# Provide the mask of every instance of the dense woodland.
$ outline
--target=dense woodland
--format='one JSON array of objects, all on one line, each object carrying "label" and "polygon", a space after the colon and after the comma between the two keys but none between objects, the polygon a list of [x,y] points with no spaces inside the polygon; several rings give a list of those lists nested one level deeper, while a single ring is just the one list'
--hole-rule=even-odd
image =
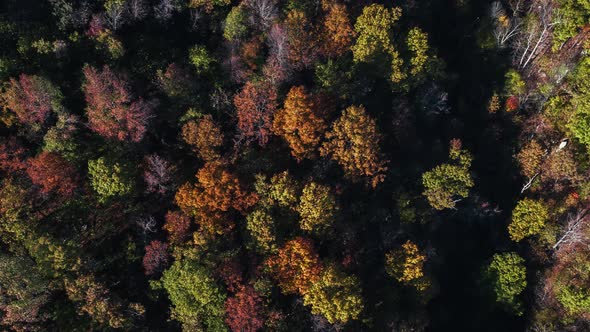
[{"label": "dense woodland", "polygon": [[527,331],[590,331],[590,2],[586,0],[396,0],[0,0],[0,329],[14,331]]}]

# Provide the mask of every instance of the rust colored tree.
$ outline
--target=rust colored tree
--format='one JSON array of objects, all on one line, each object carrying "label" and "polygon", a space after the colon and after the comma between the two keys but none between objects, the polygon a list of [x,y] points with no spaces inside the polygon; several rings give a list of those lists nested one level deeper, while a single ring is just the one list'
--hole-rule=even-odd
[{"label": "rust colored tree", "polygon": [[322,29],[322,51],[325,56],[330,57],[338,57],[349,51],[355,36],[355,33],[349,19],[347,10],[344,4],[331,3],[325,6],[326,14]]},{"label": "rust colored tree", "polygon": [[249,286],[241,286],[240,290],[232,297],[229,297],[226,301],[225,305],[226,311],[226,317],[225,321],[232,331],[237,332],[254,332],[260,330],[264,324],[264,318],[262,312],[262,299],[253,287]]},{"label": "rust colored tree", "polygon": [[85,76],[84,89],[87,106],[87,112],[90,128],[97,133],[106,138],[124,141],[139,142],[145,135],[149,120],[152,116],[152,105],[141,98],[134,99],[131,94],[129,84],[121,75],[117,74],[106,66],[100,71],[88,65],[83,71]]},{"label": "rust colored tree", "polygon": [[277,254],[269,258],[266,263],[274,273],[274,276],[282,290],[286,294],[305,294],[313,282],[317,281],[322,270],[322,264],[311,240],[301,237],[297,237],[285,243],[283,247],[279,249]]},{"label": "rust colored tree", "polygon": [[185,142],[190,145],[193,151],[198,154],[200,158],[206,161],[210,161],[220,157],[218,150],[223,145],[223,133],[221,129],[213,120],[212,116],[208,114],[199,119],[189,121],[182,126],[182,137]]},{"label": "rust colored tree", "polygon": [[263,146],[267,143],[271,128],[274,113],[277,108],[277,95],[273,86],[267,83],[257,83],[247,82],[239,94],[234,97],[234,105],[237,111],[239,136],[239,141],[246,140],[246,141],[257,140],[259,144]]},{"label": "rust colored tree", "polygon": [[290,146],[292,155],[299,161],[305,158],[312,158],[314,155],[321,140],[321,136],[326,129],[326,125],[323,119],[319,115],[313,98],[308,94],[303,86],[292,87],[288,94],[283,108],[276,113],[273,124],[273,129],[274,133],[284,138]]},{"label": "rust colored tree", "polygon": [[64,197],[71,197],[75,191],[77,186],[77,182],[76,169],[69,162],[62,158],[59,154],[50,152],[41,152],[39,155],[29,160],[26,171],[34,184],[39,186],[41,193],[46,194],[54,192]]}]

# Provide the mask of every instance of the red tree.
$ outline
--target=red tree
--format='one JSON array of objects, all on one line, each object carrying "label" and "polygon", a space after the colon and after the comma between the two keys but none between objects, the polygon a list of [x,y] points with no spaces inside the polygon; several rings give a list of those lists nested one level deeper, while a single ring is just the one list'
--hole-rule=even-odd
[{"label": "red tree", "polygon": [[40,187],[40,192],[44,194],[55,192],[65,197],[71,197],[77,186],[77,177],[75,168],[58,154],[50,152],[43,152],[29,161],[26,171],[32,182]]},{"label": "red tree", "polygon": [[242,286],[240,290],[234,296],[227,299],[225,304],[226,310],[226,322],[232,331],[237,332],[254,332],[263,327],[264,323],[261,307],[262,303],[262,299],[252,286]]},{"label": "red tree", "polygon": [[236,259],[228,259],[222,263],[216,271],[219,276],[223,281],[226,285],[227,290],[231,292],[237,292],[241,288],[243,283],[242,272],[242,267],[240,266],[240,262]]},{"label": "red tree", "polygon": [[145,134],[148,122],[152,115],[152,105],[141,98],[133,101],[128,84],[121,76],[116,74],[106,65],[101,72],[90,66],[84,68],[84,73],[86,80],[83,86],[87,104],[88,119],[92,130],[107,138],[137,142],[141,140]]},{"label": "red tree", "polygon": [[172,186],[172,180],[171,175],[173,168],[168,161],[165,160],[156,154],[145,156],[145,163],[143,176],[147,186],[146,191],[149,193],[155,193],[164,194],[170,190]]},{"label": "red tree", "polygon": [[163,227],[169,234],[169,239],[170,243],[175,244],[181,244],[188,239],[191,223],[190,217],[179,211],[170,211],[166,214],[165,219],[166,221]]},{"label": "red tree", "polygon": [[257,83],[247,82],[244,86],[241,92],[234,97],[234,104],[237,110],[238,122],[238,127],[240,134],[240,140],[257,140],[261,146],[267,143],[272,124],[273,115],[277,108],[277,97],[275,89],[269,83]]},{"label": "red tree", "polygon": [[19,144],[14,137],[9,137],[6,141],[0,144],[0,170],[11,173],[22,170],[26,168],[26,164],[24,160],[25,149]]},{"label": "red tree", "polygon": [[44,78],[38,76],[21,74],[18,80],[12,79],[9,81],[4,92],[0,97],[1,102],[3,106],[15,113],[19,121],[24,124],[32,124],[34,123],[43,124],[52,111],[60,110],[62,97],[61,93],[51,82]]},{"label": "red tree", "polygon": [[155,240],[145,247],[146,251],[143,260],[143,266],[145,270],[145,275],[152,275],[163,270],[168,263],[169,257],[167,251],[169,245],[157,240]]}]

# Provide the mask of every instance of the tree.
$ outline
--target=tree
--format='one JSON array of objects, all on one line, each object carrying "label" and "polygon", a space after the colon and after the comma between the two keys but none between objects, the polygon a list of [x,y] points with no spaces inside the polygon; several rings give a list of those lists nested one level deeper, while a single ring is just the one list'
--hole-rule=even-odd
[{"label": "tree", "polygon": [[117,30],[120,26],[124,24],[127,10],[127,0],[106,0],[104,4],[105,14],[104,16],[106,21],[113,30]]},{"label": "tree", "polygon": [[150,242],[145,248],[145,254],[143,258],[143,265],[146,275],[152,275],[162,271],[168,263],[169,257],[167,250],[168,250],[168,245],[158,240],[155,240]]},{"label": "tree", "polygon": [[127,168],[127,166],[114,161],[112,161],[104,157],[97,159],[88,161],[88,170],[92,186],[96,192],[100,195],[100,200],[104,201],[110,198],[118,196],[124,196],[130,194],[133,188],[134,183],[130,172]]},{"label": "tree", "polygon": [[[277,23],[271,26],[267,39],[267,43],[269,48],[269,54],[266,63],[263,68],[263,73],[265,78],[274,85],[276,85],[289,79],[292,73],[292,68],[291,64],[288,60],[290,52],[289,50],[291,46],[289,44],[288,32],[286,28]],[[258,1],[274,1],[272,0],[255,0]]]},{"label": "tree", "polygon": [[384,180],[387,161],[383,160],[379,148],[381,137],[377,130],[375,120],[369,117],[363,106],[351,106],[344,110],[342,114],[332,125],[331,130],[326,133],[326,140],[320,150],[321,156],[329,156],[339,164],[344,170],[346,176],[354,182],[365,180],[374,187]]},{"label": "tree", "polygon": [[303,297],[305,305],[311,306],[311,312],[314,314],[321,314],[332,324],[340,323],[344,324],[353,319],[357,319],[363,309],[363,302],[359,282],[357,278],[353,276],[348,276],[343,273],[334,266],[329,264],[322,272],[318,280],[314,281]]},{"label": "tree", "polygon": [[485,276],[490,282],[496,297],[496,301],[506,306],[517,314],[522,315],[521,303],[517,298],[524,290],[527,286],[526,275],[526,269],[524,265],[524,259],[514,252],[498,254],[494,255],[491,262],[485,271]]},{"label": "tree", "polygon": [[401,283],[419,286],[418,280],[424,278],[424,264],[427,257],[420,253],[419,248],[412,241],[408,240],[399,248],[387,253],[385,257],[385,267],[387,274],[394,278]]},{"label": "tree", "polygon": [[256,175],[255,189],[259,197],[259,204],[266,208],[270,208],[277,205],[284,208],[295,209],[299,199],[300,187],[298,183],[291,176],[288,171],[285,171],[280,173],[273,175],[269,182],[266,176],[260,174]]},{"label": "tree", "polygon": [[246,10],[243,6],[239,5],[239,6],[232,7],[225,20],[224,29],[223,34],[224,38],[231,42],[238,41],[244,37],[248,33],[247,19],[248,19]]},{"label": "tree", "polygon": [[179,211],[168,211],[165,217],[165,224],[162,228],[168,232],[168,238],[170,243],[175,245],[179,245],[185,242],[188,238],[191,225],[191,221],[189,217],[185,214]]},{"label": "tree", "polygon": [[318,113],[317,106],[312,97],[308,94],[303,86],[300,86],[291,88],[285,100],[284,107],[275,114],[272,131],[286,140],[291,149],[291,153],[299,162],[304,158],[312,158],[321,141],[321,137],[326,128],[326,124],[322,118]]},{"label": "tree", "polygon": [[25,151],[24,147],[20,144],[18,142],[14,136],[10,136],[3,141],[0,145],[0,170],[8,173],[12,173],[20,171],[26,168],[27,164],[24,159]]},{"label": "tree", "polygon": [[40,186],[40,192],[44,194],[54,192],[65,198],[71,197],[75,192],[77,185],[76,169],[68,162],[62,158],[59,154],[48,152],[42,152],[37,156],[29,161],[29,165],[26,171],[34,185]]},{"label": "tree", "polygon": [[318,184],[314,182],[309,182],[303,189],[298,208],[298,210],[300,217],[300,226],[302,230],[320,234],[326,232],[331,227],[335,220],[338,207],[335,199],[331,192],[329,187]]},{"label": "tree", "polygon": [[209,72],[211,68],[213,63],[215,62],[214,58],[210,55],[205,46],[200,45],[196,45],[189,50],[189,59],[190,63],[194,66],[198,74],[203,74]]},{"label": "tree", "polygon": [[114,298],[108,288],[103,284],[97,281],[93,275],[88,274],[80,276],[73,280],[65,279],[65,288],[68,298],[76,303],[80,312],[88,314],[94,321],[107,328],[118,329],[130,328],[129,324],[128,315],[123,313],[123,304],[118,298]]},{"label": "tree", "polygon": [[185,123],[182,128],[182,137],[185,142],[192,147],[193,151],[199,155],[204,161],[211,161],[220,157],[218,150],[223,145],[223,133],[221,129],[213,120],[211,115],[208,114],[196,120],[191,120]]},{"label": "tree", "polygon": [[229,0],[189,0],[189,5],[188,3],[189,8],[203,9],[206,13],[211,13],[215,6],[225,6],[230,4],[232,2]]},{"label": "tree", "polygon": [[317,37],[313,33],[314,30],[309,20],[303,11],[296,9],[292,9],[287,14],[284,24],[287,32],[289,48],[288,49],[288,58],[293,67],[299,70],[310,67],[315,61],[319,54],[317,45],[318,41]]},{"label": "tree", "polygon": [[529,178],[533,177],[540,172],[540,167],[544,157],[546,153],[540,144],[536,140],[532,140],[522,147],[521,151],[517,154],[517,159],[520,165],[523,175]]},{"label": "tree", "polygon": [[134,100],[131,95],[128,84],[121,76],[113,72],[110,68],[106,66],[100,71],[90,66],[86,66],[83,71],[85,76],[85,81],[83,87],[87,105],[86,109],[90,126],[92,130],[109,139],[116,139],[122,141],[140,142],[147,130],[147,126],[152,113],[152,105],[141,98]]},{"label": "tree", "polygon": [[159,87],[164,91],[168,97],[180,99],[182,101],[190,101],[196,89],[196,85],[193,79],[187,69],[175,63],[172,63],[167,66],[165,71],[158,69],[157,74],[156,72]]},{"label": "tree", "polygon": [[518,242],[527,237],[538,234],[544,228],[549,215],[548,209],[542,201],[538,201],[527,198],[519,201],[512,212],[512,218],[511,222],[508,226],[508,230],[511,240]]},{"label": "tree", "polygon": [[438,210],[442,210],[446,208],[454,208],[456,203],[462,199],[468,197],[470,188],[474,186],[472,178],[469,172],[469,168],[471,164],[472,156],[466,151],[461,149],[461,142],[454,139],[451,143],[451,147],[449,155],[454,164],[442,164],[437,166],[433,169],[424,173],[422,177],[422,182],[425,189],[423,193],[432,207]]},{"label": "tree", "polygon": [[247,221],[246,227],[255,242],[256,247],[263,252],[273,252],[277,250],[276,242],[277,244],[275,225],[274,217],[265,209],[256,209],[246,217],[246,223]]},{"label": "tree", "polygon": [[396,83],[404,79],[406,75],[402,71],[403,61],[394,46],[391,30],[393,26],[401,17],[401,10],[398,6],[388,9],[379,4],[372,4],[363,8],[362,14],[358,17],[354,27],[355,31],[358,35],[356,42],[352,47],[353,57],[355,62],[368,62],[381,54],[391,57],[391,73],[390,78],[392,82]]},{"label": "tree", "polygon": [[320,278],[319,276],[323,268],[318,255],[311,240],[301,237],[297,237],[288,241],[280,248],[276,254],[267,259],[266,264],[271,270],[280,287],[285,294],[295,294],[293,293],[306,294],[309,290],[311,285]]},{"label": "tree", "polygon": [[428,35],[419,28],[413,28],[408,32],[407,43],[408,49],[412,54],[412,58],[410,59],[410,63],[411,67],[410,72],[412,75],[416,75],[424,71],[425,64],[428,60],[428,56],[427,53],[429,48],[428,43]]},{"label": "tree", "polygon": [[190,331],[204,329],[208,331],[225,331],[226,327],[224,321],[224,303],[227,297],[211,277],[209,271],[204,267],[195,262],[185,259],[175,261],[171,267],[163,273],[161,280],[164,288],[167,292],[173,306],[172,311],[172,318],[181,322],[185,331]]},{"label": "tree", "polygon": [[0,97],[0,104],[6,109],[10,110],[16,114],[17,118],[22,124],[42,126],[48,118],[52,112],[61,112],[63,96],[60,90],[48,80],[40,76],[21,74],[17,80],[13,78],[5,85]]},{"label": "tree", "polygon": [[234,296],[227,299],[225,304],[226,312],[226,317],[225,321],[232,331],[237,332],[255,332],[261,329],[264,325],[262,309],[263,305],[262,299],[252,286],[242,286]]},{"label": "tree", "polygon": [[173,185],[171,173],[174,171],[174,167],[167,161],[155,153],[144,157],[144,168],[143,177],[146,184],[146,192],[151,193],[165,194],[171,190]]},{"label": "tree", "polygon": [[347,10],[345,4],[330,3],[325,10],[327,11],[325,18],[323,21],[322,34],[322,51],[327,57],[336,58],[348,52],[355,36],[355,33],[349,19]]},{"label": "tree", "polygon": [[239,136],[239,140],[257,140],[262,147],[267,143],[271,128],[274,113],[277,108],[276,101],[277,97],[275,89],[270,84],[262,82],[258,83],[247,82],[241,91],[234,98],[234,105],[237,111]]}]

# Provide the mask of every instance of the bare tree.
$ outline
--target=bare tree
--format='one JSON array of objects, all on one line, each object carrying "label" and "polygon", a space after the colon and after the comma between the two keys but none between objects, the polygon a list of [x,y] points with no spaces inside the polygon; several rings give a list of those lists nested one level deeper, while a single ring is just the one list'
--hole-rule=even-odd
[{"label": "bare tree", "polygon": [[254,26],[261,25],[265,30],[271,27],[273,22],[277,19],[278,15],[278,11],[276,5],[276,0],[245,0],[245,4],[251,11],[253,15],[251,18],[251,22]]},{"label": "bare tree", "polygon": [[166,21],[171,18],[174,12],[178,10],[179,10],[179,6],[176,0],[160,0],[158,4],[154,7],[154,13],[156,18],[161,21]]},{"label": "bare tree", "polygon": [[148,13],[148,9],[145,0],[130,0],[129,5],[129,12],[131,16],[134,20],[140,20],[144,18],[147,14]]},{"label": "bare tree", "polygon": [[514,45],[515,53],[515,62],[519,69],[524,69],[545,50],[550,47],[549,43],[551,39],[553,28],[558,22],[552,21],[552,16],[554,5],[551,0],[542,0],[530,6],[522,32],[516,40]]},{"label": "bare tree", "polygon": [[116,30],[122,26],[125,22],[126,15],[127,9],[127,1],[123,0],[113,0],[105,2],[105,7],[104,20],[109,26],[112,30]]},{"label": "bare tree", "polygon": [[522,21],[519,16],[520,6],[520,0],[518,0],[516,3],[512,4],[512,13],[509,17],[499,0],[492,3],[490,11],[490,15],[494,21],[494,34],[498,46],[503,47],[512,38],[520,32],[522,25]]},{"label": "bare tree", "polygon": [[567,223],[565,227],[565,232],[554,245],[551,249],[556,249],[561,246],[566,245],[570,246],[581,245],[590,245],[590,238],[588,232],[588,221],[587,214],[588,210],[584,209],[568,215]]},{"label": "bare tree", "polygon": [[141,216],[143,217],[138,217],[135,221],[136,224],[139,228],[142,233],[144,242],[145,244],[147,241],[147,234],[156,232],[155,225],[156,227],[156,221],[154,217],[152,216]]},{"label": "bare tree", "polygon": [[146,192],[164,194],[168,192],[172,189],[172,180],[171,173],[173,172],[173,168],[168,161],[156,154],[153,154],[145,157],[144,180],[146,183]]}]

